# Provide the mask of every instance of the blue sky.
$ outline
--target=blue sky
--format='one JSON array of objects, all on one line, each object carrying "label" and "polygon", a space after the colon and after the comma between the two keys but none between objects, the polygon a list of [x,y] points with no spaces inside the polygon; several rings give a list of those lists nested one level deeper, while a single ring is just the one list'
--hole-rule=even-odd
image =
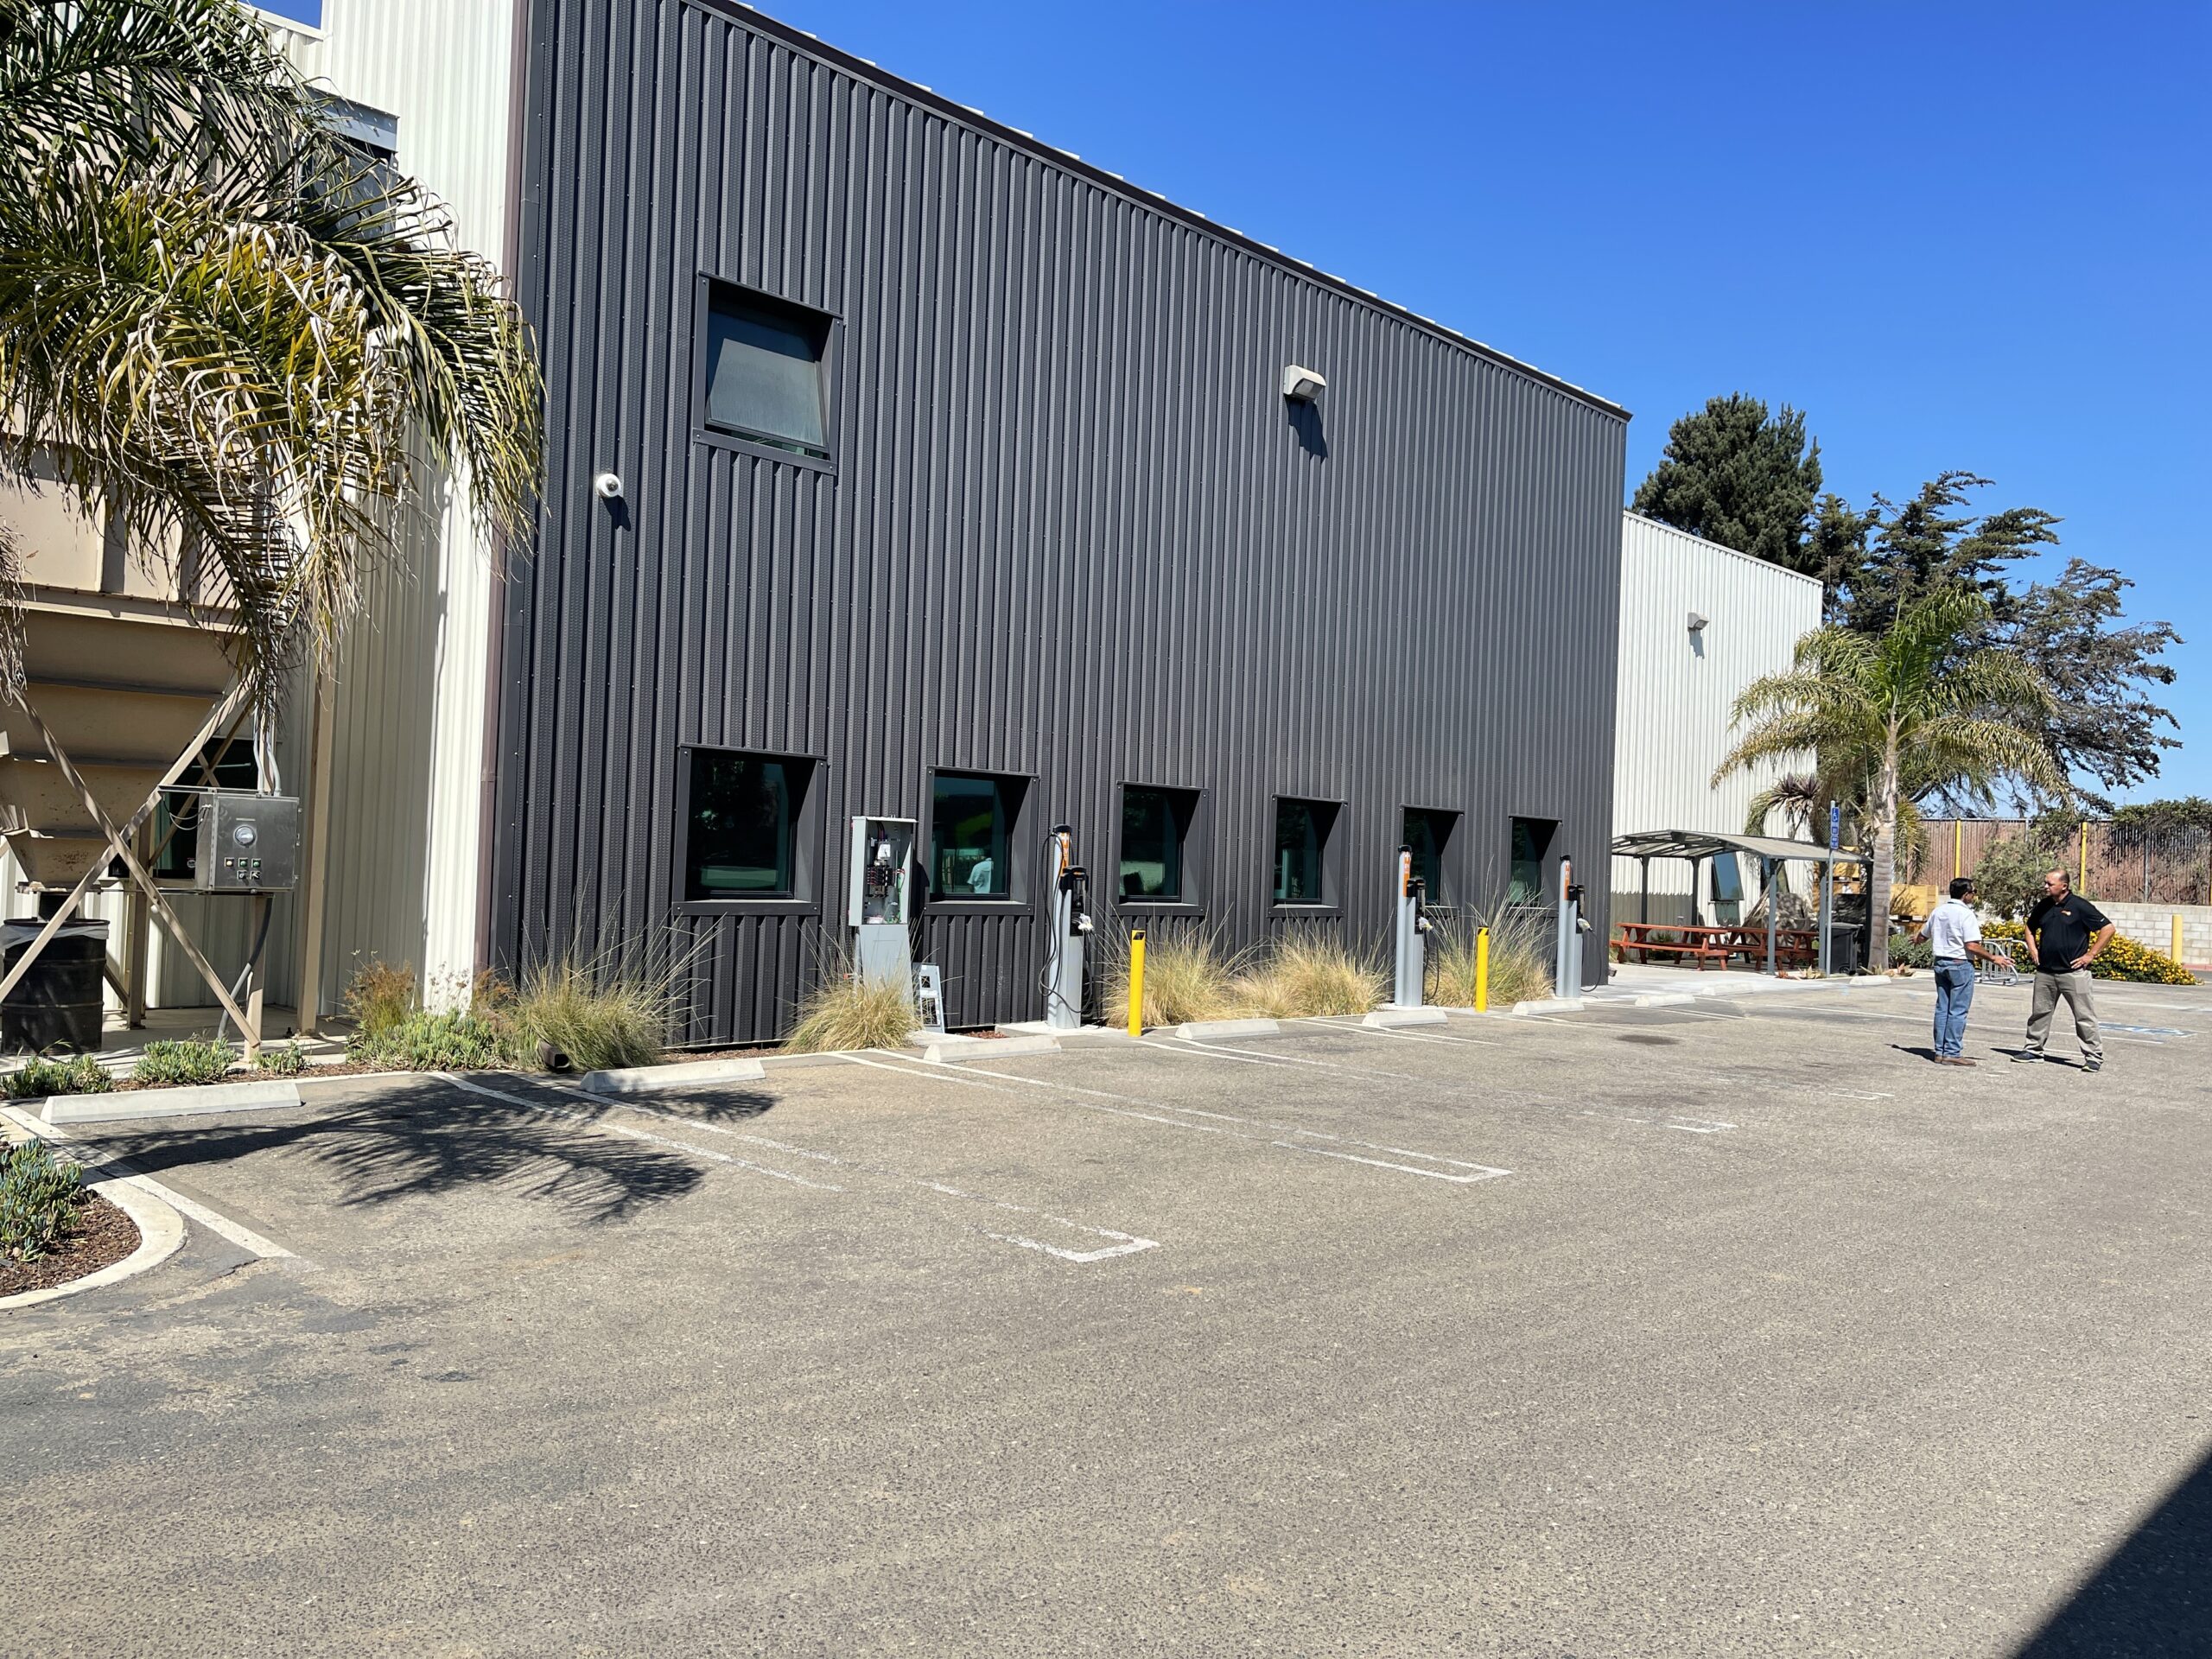
[{"label": "blue sky", "polygon": [[2133,576],[2135,610],[2182,629],[2171,702],[2190,745],[2140,796],[2212,792],[2212,581],[2204,556],[2212,465],[2212,324],[2211,6],[1318,5],[891,3],[889,0],[779,0],[775,16],[1631,408],[1629,489],[1654,463],[1675,416],[1735,389],[1808,410],[1834,489],[1900,497],[1945,467],[1993,477],[1986,505],[2035,504],[2063,515],[2064,548]]}]

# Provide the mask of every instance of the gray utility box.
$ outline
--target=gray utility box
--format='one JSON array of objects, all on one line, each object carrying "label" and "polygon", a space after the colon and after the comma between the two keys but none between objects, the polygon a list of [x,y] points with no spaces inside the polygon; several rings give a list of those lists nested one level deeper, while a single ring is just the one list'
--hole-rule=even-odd
[{"label": "gray utility box", "polygon": [[300,799],[242,791],[213,790],[199,793],[194,887],[205,892],[263,893],[291,890],[297,882],[302,817]]}]

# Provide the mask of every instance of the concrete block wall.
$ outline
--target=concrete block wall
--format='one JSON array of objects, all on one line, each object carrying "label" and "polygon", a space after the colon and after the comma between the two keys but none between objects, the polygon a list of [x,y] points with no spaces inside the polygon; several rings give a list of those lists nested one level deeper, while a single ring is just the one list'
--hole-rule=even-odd
[{"label": "concrete block wall", "polygon": [[2098,907],[2109,918],[2119,934],[2163,953],[2171,950],[2172,919],[2177,914],[2183,918],[2183,962],[2191,964],[2212,964],[2212,906],[2129,903],[2098,899]]}]

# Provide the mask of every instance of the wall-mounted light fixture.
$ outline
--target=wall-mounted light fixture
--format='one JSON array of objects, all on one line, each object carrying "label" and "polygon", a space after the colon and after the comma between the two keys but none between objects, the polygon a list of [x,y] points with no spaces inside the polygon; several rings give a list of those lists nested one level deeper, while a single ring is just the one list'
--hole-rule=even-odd
[{"label": "wall-mounted light fixture", "polygon": [[1290,365],[1282,369],[1281,392],[1283,397],[1294,402],[1311,404],[1315,401],[1326,386],[1325,378],[1317,372],[1297,365]]},{"label": "wall-mounted light fixture", "polygon": [[1708,626],[1709,619],[1704,615],[1694,611],[1688,613],[1688,631],[1694,634],[1701,633]]},{"label": "wall-mounted light fixture", "polygon": [[609,471],[599,473],[594,480],[594,490],[601,499],[611,502],[622,500],[625,493],[622,480],[617,474]]}]

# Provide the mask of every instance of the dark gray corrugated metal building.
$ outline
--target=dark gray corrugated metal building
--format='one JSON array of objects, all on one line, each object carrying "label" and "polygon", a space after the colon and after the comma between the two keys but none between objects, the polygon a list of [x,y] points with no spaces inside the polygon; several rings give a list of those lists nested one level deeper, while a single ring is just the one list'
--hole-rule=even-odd
[{"label": "dark gray corrugated metal building", "polygon": [[[1385,943],[1392,859],[1408,807],[1437,812],[1445,899],[1478,903],[1506,890],[1516,819],[1586,871],[1603,939],[1625,413],[743,8],[714,0],[537,0],[530,22],[519,270],[545,358],[552,449],[540,548],[512,572],[500,642],[491,939],[505,964],[676,930],[700,944],[687,1034],[694,1044],[772,1037],[844,916],[844,820],[855,812],[914,817],[929,839],[937,773],[995,776],[1014,876],[1007,897],[936,894],[916,937],[918,957],[942,964],[955,1023],[1037,1017],[1042,895],[1035,845],[1052,823],[1072,823],[1106,918],[1195,917],[1240,944],[1300,919]],[[700,853],[694,798],[771,775],[718,752],[777,758],[792,842],[785,855]],[[1294,363],[1327,377],[1318,404],[1288,399],[1281,376]],[[954,887],[994,886],[970,853],[931,868]],[[792,372],[819,376],[818,429],[791,404]],[[1122,883],[1177,887],[1177,902],[1120,898]],[[594,493],[602,471],[623,480],[619,505]]]}]

